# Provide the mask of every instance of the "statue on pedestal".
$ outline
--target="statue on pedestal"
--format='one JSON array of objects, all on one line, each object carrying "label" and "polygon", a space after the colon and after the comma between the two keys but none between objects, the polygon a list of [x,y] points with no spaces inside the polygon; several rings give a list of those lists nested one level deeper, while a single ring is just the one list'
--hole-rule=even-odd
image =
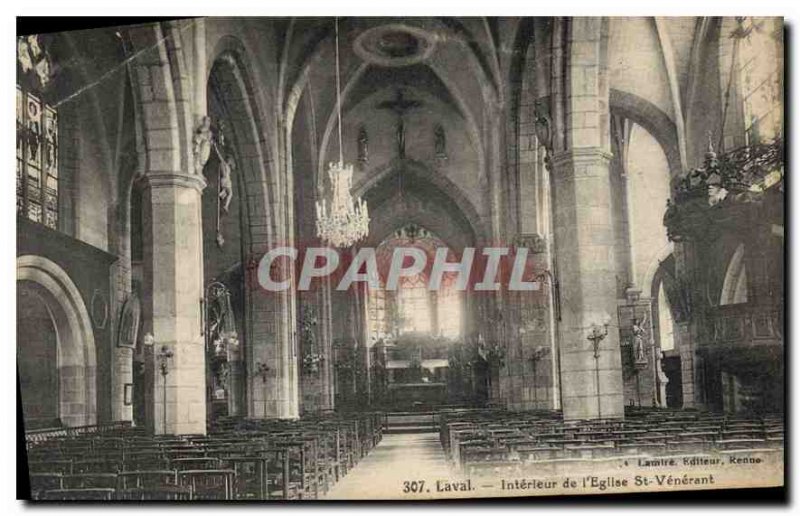
[{"label": "statue on pedestal", "polygon": [[637,364],[646,363],[647,361],[645,354],[644,341],[647,334],[645,326],[644,326],[648,318],[646,313],[645,317],[641,320],[634,319],[632,327],[633,343],[634,359]]},{"label": "statue on pedestal", "polygon": [[211,119],[207,116],[203,116],[194,134],[193,141],[194,173],[199,175],[203,173],[203,170],[210,156],[212,142]]}]

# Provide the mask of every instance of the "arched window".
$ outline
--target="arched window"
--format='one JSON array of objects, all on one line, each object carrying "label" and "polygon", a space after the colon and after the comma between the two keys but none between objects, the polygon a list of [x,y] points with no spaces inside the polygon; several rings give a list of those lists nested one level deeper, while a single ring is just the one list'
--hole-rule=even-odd
[{"label": "arched window", "polygon": [[17,120],[16,157],[16,175],[17,213],[35,222],[41,223],[55,230],[58,226],[59,187],[58,182],[58,114],[55,108],[44,101],[40,90],[49,82],[50,70],[49,58],[37,35],[18,37],[18,82],[16,96]]},{"label": "arched window", "polygon": [[371,334],[377,339],[382,338],[390,332],[389,308],[387,305],[386,292],[383,288],[373,289],[367,289],[368,299],[368,308]]},{"label": "arched window", "polygon": [[458,338],[461,334],[462,312],[462,297],[461,292],[453,288],[454,281],[447,282],[443,281],[442,288],[437,295],[438,305],[437,303],[439,331],[441,336],[454,339]]},{"label": "arched window", "polygon": [[412,332],[428,333],[432,331],[430,294],[427,288],[427,279],[422,273],[416,276],[402,279],[398,287],[399,328],[401,333]]},{"label": "arched window", "polygon": [[740,94],[743,105],[744,121],[748,144],[769,141],[782,134],[782,21],[778,18],[747,17],[743,20],[739,30],[743,36],[739,45],[738,62],[738,73]]},{"label": "arched window", "polygon": [[[447,246],[441,239],[427,230],[415,224],[409,224],[400,228],[382,242],[376,250],[379,274],[384,281],[387,276],[395,249],[413,247],[423,251],[428,257],[428,262],[424,271],[412,277],[401,277],[396,291],[387,291],[383,285],[377,289],[368,289],[368,309],[372,338],[376,340],[389,335],[400,335],[404,333],[420,333],[456,339],[461,335],[463,302],[463,293],[454,287],[459,274],[449,271],[444,273],[439,287],[435,292],[428,289],[432,262],[437,250]],[[446,259],[450,262],[457,261],[456,256],[451,253]]]}]

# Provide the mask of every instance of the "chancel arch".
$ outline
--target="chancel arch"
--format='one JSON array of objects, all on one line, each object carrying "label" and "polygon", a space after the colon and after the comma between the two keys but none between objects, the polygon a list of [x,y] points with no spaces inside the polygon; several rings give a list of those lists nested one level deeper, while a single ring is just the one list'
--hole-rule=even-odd
[{"label": "chancel arch", "polygon": [[[488,465],[526,466],[569,457],[575,444],[596,444],[593,432],[636,427],[648,443],[653,429],[675,454],[740,446],[718,437],[743,421],[746,433],[757,427],[759,456],[782,452],[784,191],[781,23],[778,18],[438,17],[191,18],[17,37],[17,364],[26,424],[71,427],[27,434],[30,457],[49,459],[53,440],[76,473],[85,457],[60,443],[83,441],[93,455],[105,454],[106,435],[127,446],[120,463],[101,466],[107,476],[138,467],[126,444],[157,446],[168,470],[203,464],[214,470],[170,475],[168,495],[202,498],[336,498],[335,488],[359,478],[362,464],[414,472],[414,457],[438,453],[438,440],[401,434],[442,432],[442,449],[450,465],[468,472]],[[422,250],[427,265],[392,287],[384,275],[398,249]],[[475,250],[466,290],[451,275],[432,289],[434,259],[458,262]],[[365,281],[371,272],[351,265],[375,251],[378,285]],[[671,439],[696,424],[715,430],[690,443]],[[256,452],[270,462],[266,468],[234,465],[230,445],[249,463]],[[475,435],[498,435],[509,450],[470,442]],[[609,450],[580,446],[582,454],[618,455],[628,444]],[[387,443],[403,449],[403,460],[385,463]],[[150,497],[127,486],[113,497]],[[223,482],[222,464],[235,470],[235,482]],[[335,259],[330,275],[314,257]],[[56,465],[32,459],[32,470]],[[209,460],[190,457],[199,445]],[[297,259],[272,259],[286,250]]]}]

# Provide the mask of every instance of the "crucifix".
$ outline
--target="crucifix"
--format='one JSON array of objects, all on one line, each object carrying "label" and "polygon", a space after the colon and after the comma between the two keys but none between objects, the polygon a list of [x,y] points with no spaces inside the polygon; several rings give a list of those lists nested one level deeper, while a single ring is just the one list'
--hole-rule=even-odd
[{"label": "crucifix", "polygon": [[422,102],[417,100],[405,99],[402,89],[397,89],[396,94],[394,99],[381,102],[377,106],[377,108],[390,110],[397,115],[396,136],[397,154],[400,159],[405,159],[405,138],[404,115],[411,110],[422,106]]}]

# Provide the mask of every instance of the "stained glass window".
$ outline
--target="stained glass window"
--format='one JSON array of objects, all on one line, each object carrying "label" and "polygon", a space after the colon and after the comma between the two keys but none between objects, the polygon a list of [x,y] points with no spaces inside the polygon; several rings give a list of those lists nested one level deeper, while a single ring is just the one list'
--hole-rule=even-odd
[{"label": "stained glass window", "polygon": [[741,42],[739,52],[739,72],[740,88],[744,109],[744,121],[748,144],[769,141],[782,134],[782,53],[782,24],[779,18],[766,18],[748,17],[742,21],[742,29],[746,35]]},{"label": "stained glass window", "polygon": [[17,116],[17,136],[16,143],[17,213],[23,216],[54,229],[58,228],[58,198],[59,194],[58,171],[58,116],[56,110],[42,101],[38,96],[18,86],[16,94]]},{"label": "stained glass window", "polygon": [[410,332],[418,332],[427,333],[431,331],[431,310],[430,295],[426,285],[428,280],[424,275],[420,274],[413,277],[407,277],[401,278],[398,294],[398,306],[400,317],[400,329],[401,333]]},{"label": "stained glass window", "polygon": [[381,338],[390,333],[390,323],[388,315],[388,311],[386,295],[386,291],[382,288],[368,290],[369,300],[368,304],[370,317],[371,330],[372,334],[376,339]]}]

